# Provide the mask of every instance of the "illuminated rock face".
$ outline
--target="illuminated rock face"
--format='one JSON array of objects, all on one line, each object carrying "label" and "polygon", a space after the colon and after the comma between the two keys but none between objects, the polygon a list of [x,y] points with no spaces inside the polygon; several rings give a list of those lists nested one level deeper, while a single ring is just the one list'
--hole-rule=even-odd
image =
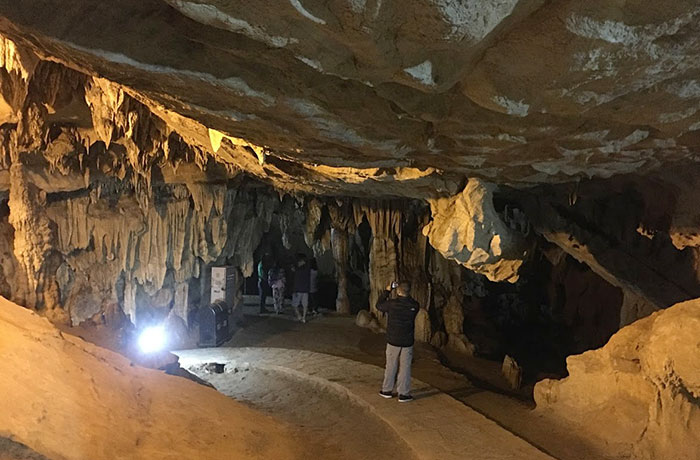
[{"label": "illuminated rock face", "polygon": [[495,209],[493,202],[493,191],[495,187],[476,179],[470,179],[462,193],[448,198],[430,199],[431,210],[433,220],[422,230],[429,239],[431,244],[447,258],[456,261],[474,272],[482,274],[492,281],[517,282],[519,270],[527,253],[524,232],[528,230],[526,222],[513,222],[512,227],[505,223]]},{"label": "illuminated rock face", "polygon": [[644,459],[694,459],[700,457],[700,368],[697,364],[697,355],[700,344],[700,301],[695,300],[676,305],[664,311],[656,313],[620,330],[603,348],[567,358],[569,377],[560,381],[544,380],[536,385],[535,394],[538,410],[544,414],[570,421],[572,429],[581,430],[604,441],[607,455],[633,452],[633,458]]}]

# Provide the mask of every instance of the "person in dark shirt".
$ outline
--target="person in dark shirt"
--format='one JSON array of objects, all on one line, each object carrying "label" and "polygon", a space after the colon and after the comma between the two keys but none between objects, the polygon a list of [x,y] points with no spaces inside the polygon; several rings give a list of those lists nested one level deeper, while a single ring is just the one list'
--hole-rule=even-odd
[{"label": "person in dark shirt", "polygon": [[312,257],[309,264],[310,270],[309,300],[309,309],[313,315],[319,314],[318,295],[318,265],[316,259]]},{"label": "person in dark shirt", "polygon": [[268,292],[269,291],[268,276],[267,269],[268,271],[268,261],[269,257],[266,253],[260,260],[258,264],[257,270],[258,274],[258,288],[260,300],[259,306],[260,304],[259,310],[260,314],[268,313],[269,312],[266,308],[266,304]]},{"label": "person in dark shirt", "polygon": [[[379,298],[376,306],[378,310],[387,314],[387,333],[386,362],[384,379],[380,395],[385,398],[392,398],[394,387],[396,386],[399,402],[408,402],[414,400],[410,393],[411,373],[414,339],[414,325],[420,306],[410,295],[411,285],[407,280],[399,283],[393,282]],[[390,298],[391,292],[395,288],[397,295],[395,299]]]},{"label": "person in dark shirt", "polygon": [[[310,280],[310,268],[307,262],[306,256],[303,254],[297,254],[297,266],[293,268],[294,274],[294,281],[293,288],[292,303],[297,319],[305,324],[309,302]],[[303,306],[303,313],[301,316],[298,308],[300,304]]]}]

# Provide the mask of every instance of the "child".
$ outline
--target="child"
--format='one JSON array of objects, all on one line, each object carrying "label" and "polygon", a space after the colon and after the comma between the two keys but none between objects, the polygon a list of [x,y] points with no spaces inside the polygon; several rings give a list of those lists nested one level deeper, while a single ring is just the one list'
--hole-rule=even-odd
[{"label": "child", "polygon": [[268,271],[268,282],[272,290],[273,301],[275,314],[280,314],[282,310],[284,298],[286,282],[286,278],[284,269],[280,267],[279,263],[275,261],[272,268]]}]

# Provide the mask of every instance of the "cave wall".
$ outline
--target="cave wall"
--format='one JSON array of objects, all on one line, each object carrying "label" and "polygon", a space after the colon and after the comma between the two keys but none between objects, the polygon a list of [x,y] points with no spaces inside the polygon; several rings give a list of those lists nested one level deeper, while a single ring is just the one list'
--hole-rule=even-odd
[{"label": "cave wall", "polygon": [[621,325],[626,325],[657,310],[666,308],[678,302],[700,296],[700,279],[698,267],[698,243],[694,238],[693,222],[697,221],[689,203],[696,203],[697,191],[695,178],[699,171],[697,166],[678,165],[662,169],[649,176],[621,176],[605,180],[582,181],[558,186],[544,186],[524,191],[504,192],[526,213],[528,221],[535,231],[576,259],[592,268],[600,276],[623,290],[625,300],[620,320]]},{"label": "cave wall", "polygon": [[[611,176],[618,163],[592,168],[607,180],[563,173],[556,164],[542,162],[534,175],[505,155],[493,163],[512,173],[501,177],[480,167],[460,171],[438,170],[420,158],[435,152],[435,124],[409,129],[429,148],[405,162],[389,155],[380,166],[367,159],[378,150],[359,144],[348,150],[345,138],[306,150],[291,140],[294,128],[311,122],[316,133],[305,132],[304,141],[339,130],[352,137],[334,115],[330,119],[316,105],[301,102],[302,113],[274,113],[276,130],[262,130],[266,121],[255,116],[188,105],[162,92],[144,92],[120,83],[122,75],[109,63],[111,81],[83,60],[78,66],[70,59],[53,59],[42,38],[29,39],[0,19],[0,29],[10,29],[23,45],[1,38],[0,44],[0,292],[59,321],[107,320],[121,314],[139,324],[173,313],[187,323],[194,306],[208,301],[208,270],[212,265],[231,264],[250,276],[272,222],[284,248],[301,247],[300,237],[310,253],[329,261],[337,282],[336,311],[347,314],[367,307],[380,331],[387,319],[374,308],[380,292],[394,279],[407,279],[413,282],[413,295],[425,308],[416,320],[416,339],[465,353],[499,356],[507,353],[529,366],[527,350],[537,357],[537,347],[560,363],[567,355],[603,345],[619,325],[626,325],[681,300],[700,296],[699,219],[695,209],[698,169],[682,164],[645,175]],[[467,135],[494,156],[521,139],[500,131],[502,117],[488,122],[499,127],[498,134],[474,133]],[[642,133],[625,128],[613,133],[631,142],[604,141],[622,151],[644,141]],[[165,75],[161,86],[182,94],[192,74]],[[565,183],[513,188],[503,184],[515,176],[524,181]],[[216,100],[220,89],[214,81],[197,99]],[[571,344],[548,332],[561,324],[572,337]],[[140,87],[152,69],[126,79]],[[382,144],[391,154],[406,153],[400,143]],[[533,343],[523,344],[512,338],[520,335]],[[530,286],[537,282],[545,288],[533,293]],[[277,123],[285,116],[297,123]],[[261,139],[270,139],[277,147],[267,146]],[[246,132],[246,121],[257,127]],[[267,108],[259,114],[274,117]]]},{"label": "cave wall", "polygon": [[[214,184],[191,184],[187,185],[161,185],[153,188],[153,203],[144,209],[139,206],[134,192],[128,190],[112,191],[96,188],[79,191],[68,196],[49,196],[50,202],[41,207],[25,208],[15,201],[10,201],[10,215],[33,216],[11,221],[14,232],[5,224],[4,243],[12,242],[16,261],[26,253],[26,247],[35,248],[32,242],[17,238],[17,234],[37,235],[33,228],[24,229],[25,220],[43,222],[46,234],[39,234],[44,245],[40,251],[30,251],[26,259],[33,263],[30,273],[40,275],[27,277],[26,270],[18,270],[27,278],[24,284],[21,276],[5,281],[11,298],[23,301],[27,306],[65,312],[74,325],[119,306],[133,323],[157,313],[165,316],[173,307],[186,322],[194,302],[208,295],[206,283],[193,283],[214,265],[235,265],[247,276],[253,272],[253,253],[269,224],[279,201],[279,197],[263,189],[255,190],[240,185]],[[13,273],[4,267],[3,273]]]},{"label": "cave wall", "polygon": [[3,256],[0,286],[10,299],[41,311],[58,321],[78,322],[120,309],[133,322],[174,309],[186,322],[193,304],[207,299],[206,272],[213,263],[237,265],[244,274],[252,272],[253,254],[281,199],[271,189],[245,185],[236,168],[214,160],[214,149],[203,149],[171,129],[163,116],[157,116],[122,87],[101,78],[87,76],[54,62],[38,59],[31,51],[17,49],[12,42],[4,40],[0,77],[0,93],[4,109],[0,133],[0,197],[3,206],[0,245]]}]

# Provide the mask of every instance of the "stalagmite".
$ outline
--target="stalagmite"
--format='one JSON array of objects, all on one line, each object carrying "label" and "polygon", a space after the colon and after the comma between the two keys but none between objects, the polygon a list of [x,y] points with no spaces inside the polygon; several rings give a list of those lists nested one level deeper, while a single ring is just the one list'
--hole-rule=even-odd
[{"label": "stalagmite", "polygon": [[349,253],[349,233],[356,231],[356,224],[353,218],[351,203],[339,201],[328,206],[328,210],[331,222],[331,245],[335,266],[335,270],[337,285],[336,311],[342,314],[351,314],[351,306],[347,291],[348,287]]},{"label": "stalagmite", "polygon": [[349,314],[351,311],[349,299],[347,293],[347,286],[348,282],[347,278],[348,244],[348,236],[345,230],[333,228],[331,231],[331,244],[335,263],[336,277],[338,285],[338,291],[336,301],[336,312],[343,314]]},{"label": "stalagmite", "polygon": [[[44,213],[46,202],[45,195],[27,180],[23,165],[17,161],[10,168],[10,192],[8,205],[10,209],[9,222],[14,229],[14,253],[20,265],[23,284],[26,288],[24,302],[26,306],[36,308],[44,306],[42,290],[47,276],[45,265],[49,253],[53,248],[53,237],[49,221]],[[17,289],[18,293],[22,293],[22,289]]]}]

